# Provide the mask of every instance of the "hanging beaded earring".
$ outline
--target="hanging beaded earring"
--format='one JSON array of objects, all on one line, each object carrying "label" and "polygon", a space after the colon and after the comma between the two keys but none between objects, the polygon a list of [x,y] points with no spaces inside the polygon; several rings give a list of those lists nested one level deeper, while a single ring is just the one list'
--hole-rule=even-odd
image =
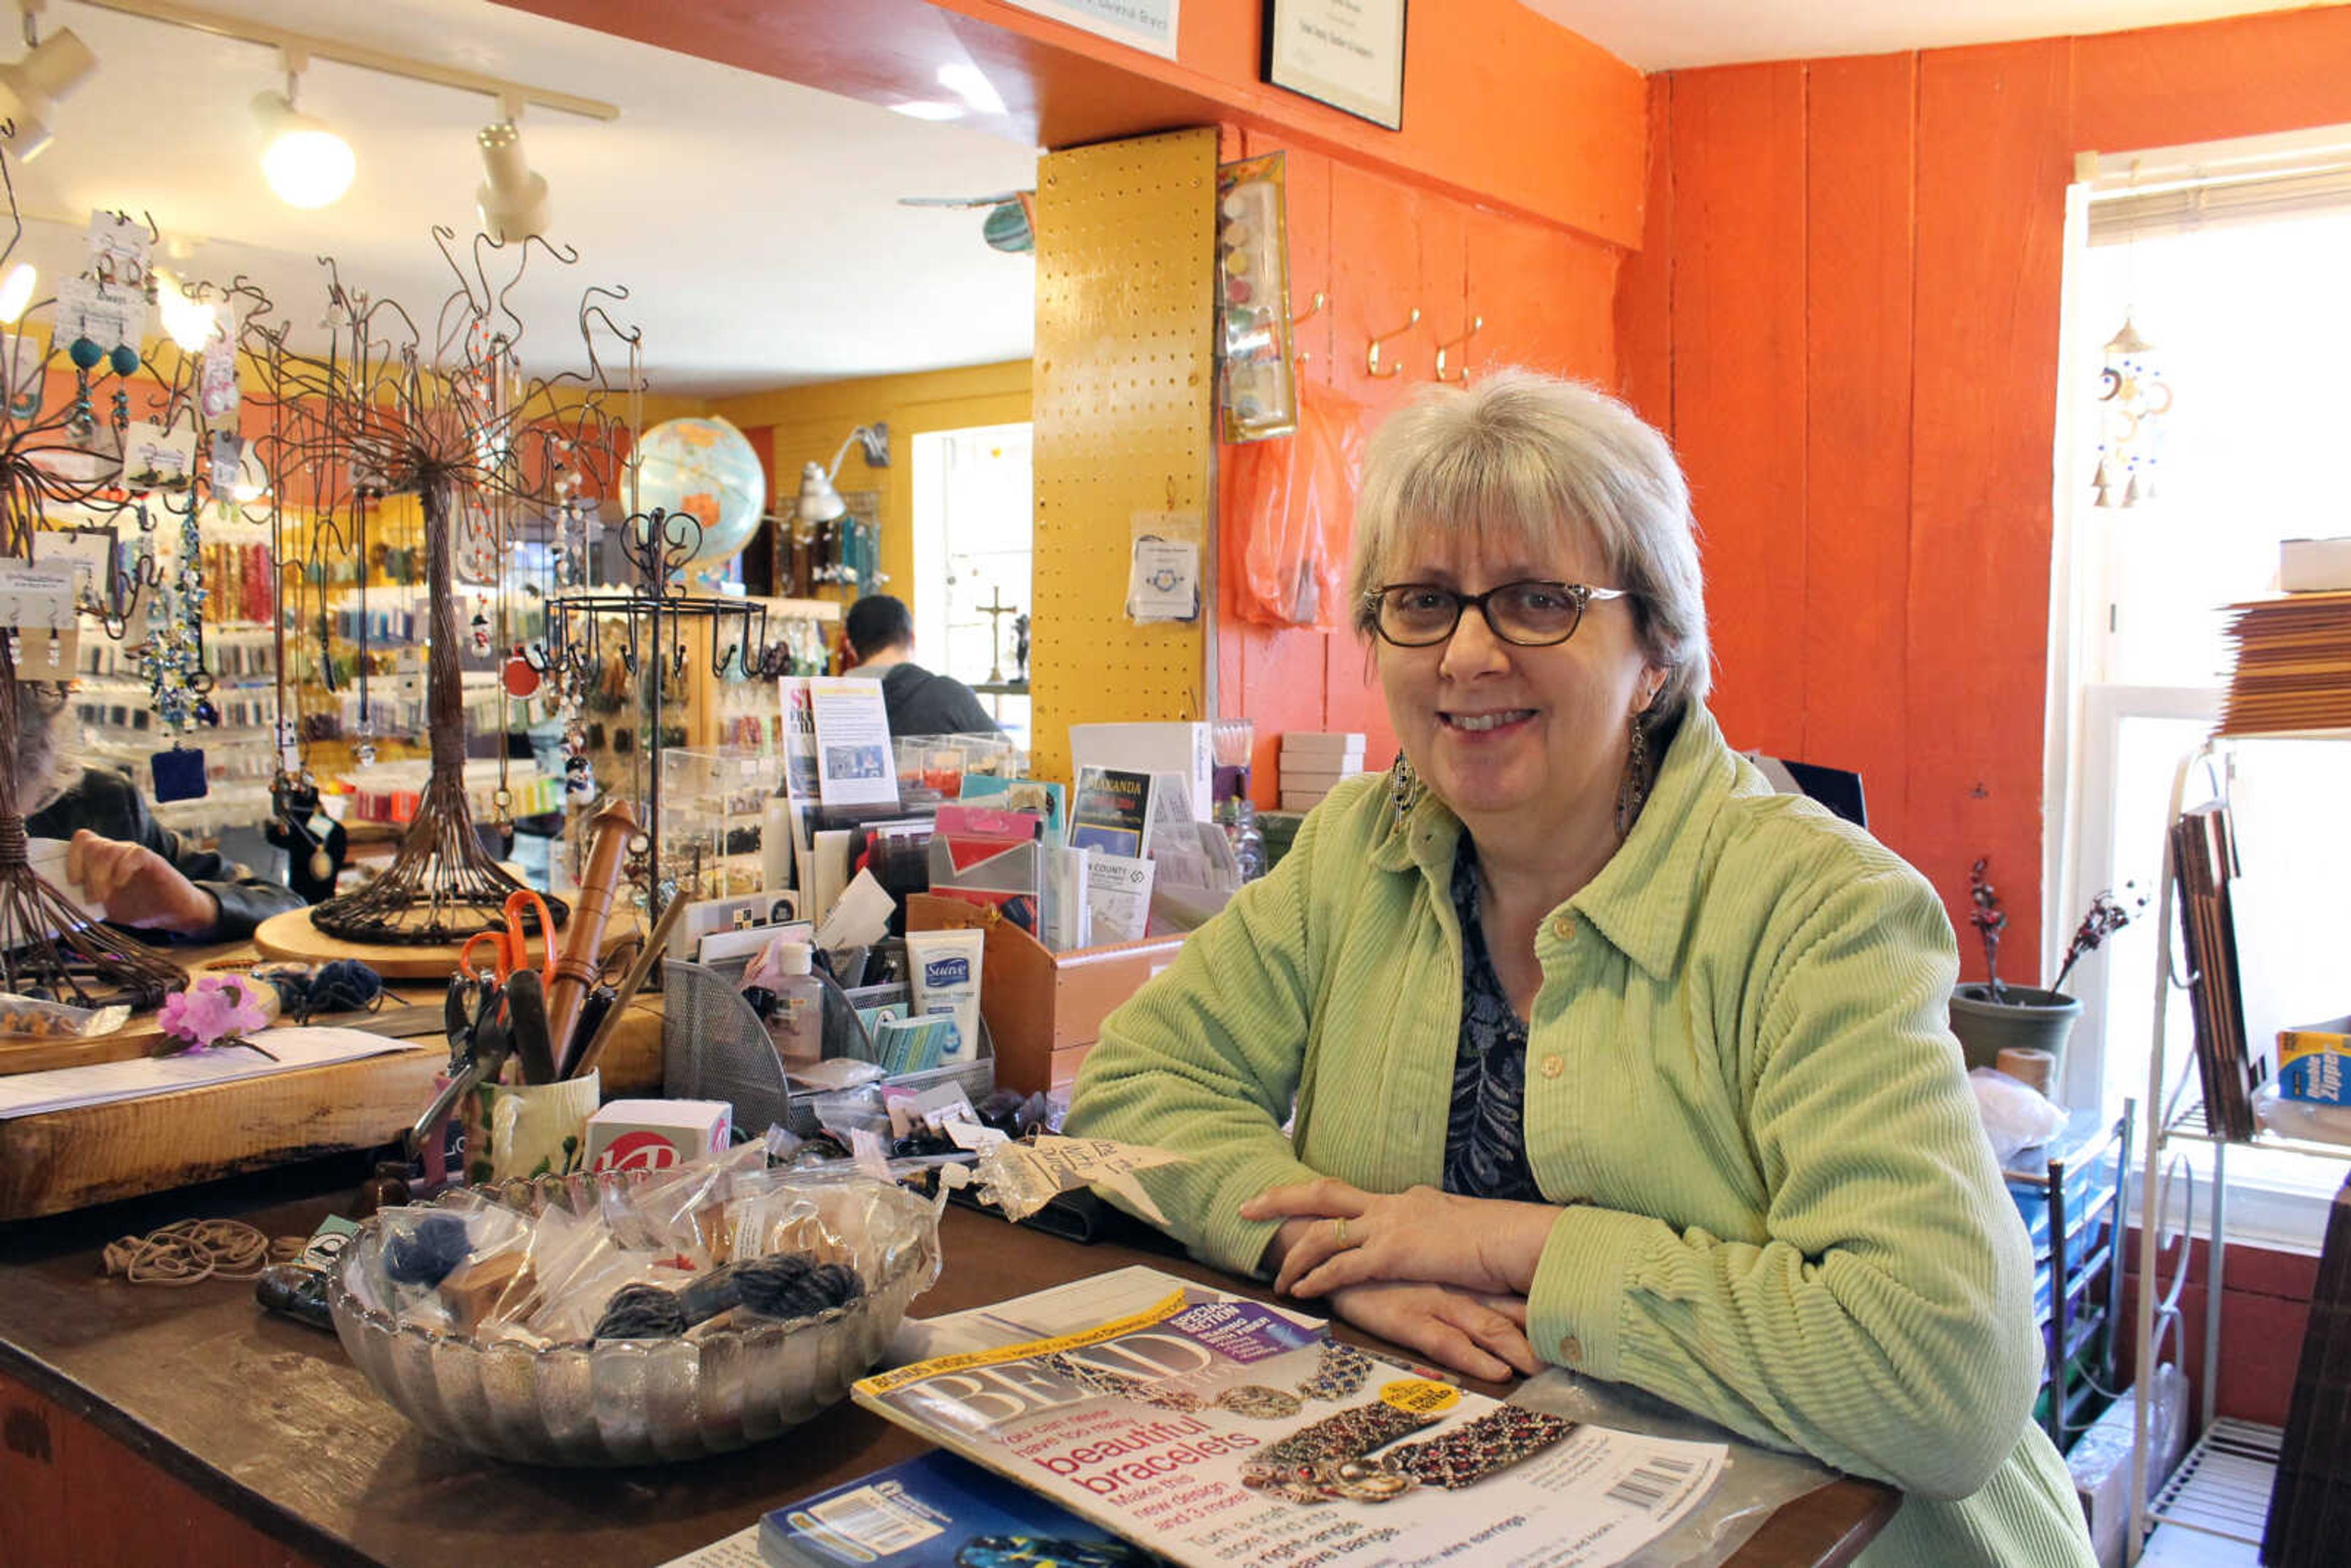
[{"label": "hanging beaded earring", "polygon": [[1635,713],[1628,718],[1628,754],[1615,807],[1614,826],[1620,841],[1627,837],[1645,803],[1652,783],[1651,768],[1644,713]]},{"label": "hanging beaded earring", "polygon": [[1425,787],[1406,755],[1399,749],[1390,770],[1388,789],[1394,825],[1400,830],[1407,816],[1422,797]]}]

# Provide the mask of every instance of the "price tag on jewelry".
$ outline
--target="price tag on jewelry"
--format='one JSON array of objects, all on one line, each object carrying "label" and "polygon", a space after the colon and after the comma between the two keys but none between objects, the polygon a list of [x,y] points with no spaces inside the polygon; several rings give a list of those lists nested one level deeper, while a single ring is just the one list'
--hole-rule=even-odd
[{"label": "price tag on jewelry", "polygon": [[74,601],[72,571],[0,566],[0,626],[6,627],[13,641],[16,677],[26,680],[68,680],[78,674],[79,623]]},{"label": "price tag on jewelry", "polygon": [[58,282],[52,330],[53,346],[69,345],[78,339],[87,338],[105,350],[125,343],[136,349],[146,319],[147,306],[143,294],[134,288],[75,277]]},{"label": "price tag on jewelry", "polygon": [[143,289],[147,281],[153,236],[145,225],[123,214],[92,211],[87,231],[90,270],[111,285],[131,289]]},{"label": "price tag on jewelry", "polygon": [[193,476],[196,461],[197,433],[193,425],[172,432],[153,422],[133,422],[125,432],[123,474],[127,483],[135,487],[176,487],[187,484]]}]

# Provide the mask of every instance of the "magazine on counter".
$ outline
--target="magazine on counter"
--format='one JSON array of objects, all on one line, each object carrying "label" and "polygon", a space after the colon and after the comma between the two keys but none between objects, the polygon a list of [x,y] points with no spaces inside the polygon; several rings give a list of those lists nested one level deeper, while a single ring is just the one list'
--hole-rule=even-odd
[{"label": "magazine on counter", "polygon": [[[1395,1568],[1474,1561],[1484,1568],[1603,1568],[1624,1561],[1696,1507],[1723,1471],[1727,1448],[1611,1430],[1513,1406],[1409,1371],[1332,1338],[1322,1322],[1140,1268],[957,1316],[946,1333],[977,1347],[929,1357],[855,1385],[858,1403],[1186,1568],[1265,1564]],[[1013,1343],[989,1343],[1025,1330],[1037,1335]]]},{"label": "magazine on counter", "polygon": [[1151,1568],[1158,1560],[1032,1491],[947,1452],[934,1450],[765,1515],[759,1529],[759,1553],[768,1568],[1034,1568],[1039,1563],[1081,1565],[1085,1568]]}]

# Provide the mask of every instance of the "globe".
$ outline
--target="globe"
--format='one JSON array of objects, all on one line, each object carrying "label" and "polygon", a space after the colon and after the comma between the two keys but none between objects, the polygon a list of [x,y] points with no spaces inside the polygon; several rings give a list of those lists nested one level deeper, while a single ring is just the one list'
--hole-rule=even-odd
[{"label": "globe", "polygon": [[645,433],[636,450],[639,507],[693,517],[702,529],[699,546],[680,565],[706,565],[728,560],[740,552],[761,522],[766,488],[765,475],[753,446],[737,428],[721,417],[687,417],[670,420]]}]

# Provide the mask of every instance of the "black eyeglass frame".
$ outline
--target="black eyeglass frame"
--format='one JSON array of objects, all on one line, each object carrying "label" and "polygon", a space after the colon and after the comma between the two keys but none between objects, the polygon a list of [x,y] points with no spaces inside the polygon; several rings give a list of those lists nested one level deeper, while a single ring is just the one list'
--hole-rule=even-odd
[{"label": "black eyeglass frame", "polygon": [[[1591,602],[1631,598],[1631,591],[1549,580],[1513,580],[1473,595],[1426,582],[1400,582],[1383,585],[1365,595],[1365,606],[1374,633],[1395,647],[1416,649],[1437,646],[1448,642],[1458,632],[1462,614],[1474,606],[1497,641],[1518,647],[1549,647],[1562,645],[1574,636]],[[1509,635],[1496,622],[1489,603],[1497,595],[1526,588],[1542,588],[1562,591],[1575,601],[1576,618],[1559,637],[1531,643]],[[1401,589],[1445,594],[1453,601],[1454,615],[1442,634],[1422,641],[1405,642],[1392,634],[1382,622],[1380,610],[1385,596]]]}]

